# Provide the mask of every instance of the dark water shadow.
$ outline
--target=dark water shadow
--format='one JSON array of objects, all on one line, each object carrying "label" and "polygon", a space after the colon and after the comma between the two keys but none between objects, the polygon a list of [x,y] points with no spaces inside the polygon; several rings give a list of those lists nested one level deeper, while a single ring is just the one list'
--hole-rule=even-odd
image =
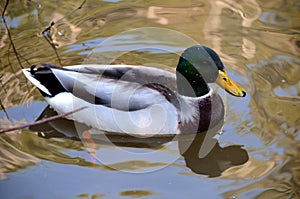
[{"label": "dark water shadow", "polygon": [[[100,145],[108,145],[122,147],[145,148],[150,148],[157,149],[162,147],[167,143],[173,141],[177,141],[180,154],[184,159],[187,167],[188,167],[195,173],[205,175],[209,177],[216,177],[221,176],[222,172],[234,166],[242,165],[248,161],[249,157],[247,151],[240,145],[232,145],[224,147],[220,146],[216,138],[222,127],[222,124],[209,131],[193,135],[167,136],[161,136],[157,137],[153,136],[144,138],[133,136],[126,134],[120,134],[101,131],[92,129],[84,124],[61,118],[56,120],[36,126],[30,127],[30,131],[38,132],[39,136],[47,139],[54,138],[64,138]],[[57,114],[51,108],[47,107],[39,117],[37,120],[55,115]],[[93,131],[95,133],[89,133]]]},{"label": "dark water shadow", "polygon": [[[189,167],[194,173],[206,175],[210,177],[216,177],[221,176],[222,172],[234,166],[242,165],[248,161],[249,157],[247,151],[243,149],[241,145],[232,145],[224,147],[221,147],[218,141],[215,140],[215,138],[208,138],[205,133],[200,133],[195,136],[193,140],[179,139],[178,143],[180,152],[184,159],[187,167]],[[201,155],[201,149],[205,141],[211,143],[215,142],[215,144],[209,148],[209,152],[204,155],[205,156]],[[207,139],[212,139],[210,140],[207,141]]]}]

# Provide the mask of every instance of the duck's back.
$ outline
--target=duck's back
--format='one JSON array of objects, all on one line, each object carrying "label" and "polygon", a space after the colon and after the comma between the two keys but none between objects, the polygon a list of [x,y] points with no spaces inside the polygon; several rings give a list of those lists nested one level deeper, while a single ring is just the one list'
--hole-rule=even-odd
[{"label": "duck's back", "polygon": [[63,67],[59,67],[47,64],[43,64],[44,67],[29,71],[24,68],[24,73],[28,79],[32,81],[39,89],[44,96],[53,97],[62,92],[69,92],[79,98],[91,103],[127,111],[133,111],[145,108],[149,106],[166,100],[166,97],[170,98],[176,90],[175,76],[173,73],[158,69],[141,66],[119,65],[79,65]]}]

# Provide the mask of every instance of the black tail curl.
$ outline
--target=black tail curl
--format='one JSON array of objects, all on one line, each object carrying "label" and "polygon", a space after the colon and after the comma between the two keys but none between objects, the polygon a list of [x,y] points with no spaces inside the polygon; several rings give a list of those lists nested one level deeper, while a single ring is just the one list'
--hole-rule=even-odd
[{"label": "black tail curl", "polygon": [[46,87],[51,95],[48,94],[39,89],[40,93],[45,97],[52,97],[62,92],[67,92],[67,91],[62,85],[53,73],[51,69],[52,68],[61,68],[50,64],[40,64],[42,65],[41,67],[37,67],[37,65],[32,65],[30,69],[30,72],[32,76],[40,82],[40,84],[41,84]]}]

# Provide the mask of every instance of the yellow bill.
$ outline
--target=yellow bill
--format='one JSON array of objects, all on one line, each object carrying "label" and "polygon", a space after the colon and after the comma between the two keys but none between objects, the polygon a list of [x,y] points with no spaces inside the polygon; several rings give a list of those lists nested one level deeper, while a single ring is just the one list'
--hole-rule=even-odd
[{"label": "yellow bill", "polygon": [[246,95],[246,93],[242,87],[232,80],[229,77],[226,73],[227,72],[219,70],[219,74],[217,79],[216,82],[217,84],[229,93],[237,97],[245,97]]}]

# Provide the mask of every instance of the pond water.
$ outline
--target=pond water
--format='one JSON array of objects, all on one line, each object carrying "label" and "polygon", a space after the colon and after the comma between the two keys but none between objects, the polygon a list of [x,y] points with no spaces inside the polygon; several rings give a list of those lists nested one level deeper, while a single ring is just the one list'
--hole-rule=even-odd
[{"label": "pond water", "polygon": [[[220,91],[226,108],[226,115],[222,134],[212,135],[207,151],[201,153],[201,145],[205,144],[205,134],[198,134],[191,143],[188,138],[159,137],[139,138],[100,132],[90,134],[84,131],[78,134],[78,129],[81,125],[62,119],[25,129],[0,134],[0,198],[232,198],[300,198],[300,129],[300,29],[300,2],[294,1],[221,0],[161,1],[123,1],[113,0],[102,1],[90,0],[85,3],[82,8],[72,13],[83,1],[9,1],[0,25],[1,108],[0,116],[1,129],[33,122],[38,118],[48,117],[55,114],[48,106],[40,94],[21,72],[21,68],[40,63],[50,63],[58,65],[73,65],[86,63],[146,65],[173,71],[178,61],[178,55],[187,47],[197,43],[211,47],[220,55],[230,76],[248,92],[246,98],[236,98]],[[51,22],[55,22],[49,37],[40,34]],[[1,13],[5,6],[5,1],[0,1]],[[9,32],[5,27],[6,20]]]}]

